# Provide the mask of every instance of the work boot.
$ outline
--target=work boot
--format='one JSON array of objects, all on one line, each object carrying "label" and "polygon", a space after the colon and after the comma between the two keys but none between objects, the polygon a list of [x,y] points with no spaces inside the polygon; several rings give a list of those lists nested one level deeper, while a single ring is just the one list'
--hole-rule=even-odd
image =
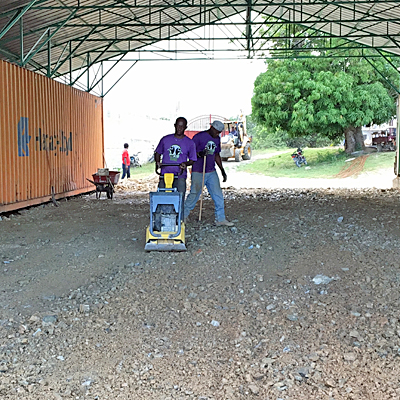
[{"label": "work boot", "polygon": [[226,226],[230,227],[234,226],[234,223],[230,222],[229,221],[225,219],[226,220],[218,221],[217,220],[216,225],[219,226]]}]

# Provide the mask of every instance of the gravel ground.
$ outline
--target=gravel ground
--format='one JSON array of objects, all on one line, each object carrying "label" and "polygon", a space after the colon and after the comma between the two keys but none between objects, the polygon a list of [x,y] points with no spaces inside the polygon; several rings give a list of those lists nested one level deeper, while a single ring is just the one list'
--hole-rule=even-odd
[{"label": "gravel ground", "polygon": [[21,211],[0,220],[0,269],[0,399],[198,399],[286,399],[400,399],[400,301],[399,297],[400,263],[399,191],[391,189],[225,189],[227,216],[236,223],[234,228],[214,227],[213,222],[213,204],[209,197],[205,197],[202,222],[192,221],[187,226],[187,253],[144,253],[144,231],[148,223],[148,194],[136,191],[154,188],[153,181],[120,185],[114,200],[96,200],[94,194],[61,201],[58,208],[50,204]]}]

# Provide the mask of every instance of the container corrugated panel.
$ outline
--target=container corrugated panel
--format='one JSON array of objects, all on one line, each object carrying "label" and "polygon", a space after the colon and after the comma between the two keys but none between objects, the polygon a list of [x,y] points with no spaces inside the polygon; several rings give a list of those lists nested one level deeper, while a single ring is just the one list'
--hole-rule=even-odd
[{"label": "container corrugated panel", "polygon": [[90,191],[94,187],[86,179],[103,166],[104,141],[103,132],[103,103],[102,99],[47,78],[6,62],[0,60],[0,212],[8,211],[49,201],[53,194],[56,199]]}]

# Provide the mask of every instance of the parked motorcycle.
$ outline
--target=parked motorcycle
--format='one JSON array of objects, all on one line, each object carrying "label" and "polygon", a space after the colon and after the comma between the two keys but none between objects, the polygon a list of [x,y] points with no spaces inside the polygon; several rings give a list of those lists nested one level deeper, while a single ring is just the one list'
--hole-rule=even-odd
[{"label": "parked motorcycle", "polygon": [[151,163],[155,162],[155,147],[156,146],[152,145],[152,154],[149,158],[148,161],[148,163]]},{"label": "parked motorcycle", "polygon": [[305,157],[302,152],[302,148],[298,148],[296,152],[291,155],[292,158],[296,165],[296,166],[300,168],[302,164],[307,165],[307,162]]},{"label": "parked motorcycle", "polygon": [[139,156],[140,152],[136,153],[138,154],[132,154],[134,155],[130,156],[130,166],[134,168],[136,167],[140,167],[142,166],[140,161]]}]

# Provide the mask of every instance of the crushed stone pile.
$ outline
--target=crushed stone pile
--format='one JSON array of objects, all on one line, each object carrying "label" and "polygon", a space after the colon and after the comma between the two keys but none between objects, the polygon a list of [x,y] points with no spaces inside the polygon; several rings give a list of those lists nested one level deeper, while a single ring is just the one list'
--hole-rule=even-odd
[{"label": "crushed stone pile", "polygon": [[243,399],[303,400],[316,399],[400,399],[400,295],[398,289],[400,273],[399,191],[370,189],[280,190],[224,190],[227,217],[235,222],[235,227],[216,227],[213,223],[213,202],[205,197],[202,222],[195,221],[199,211],[196,207],[187,228],[187,253],[144,253],[144,235],[148,220],[148,194],[131,193],[118,189],[114,200],[96,200],[93,194],[60,202],[59,208],[49,205],[33,208],[3,217],[0,223],[0,258],[2,279],[0,285],[0,399],[57,399],[194,399],[198,400]]},{"label": "crushed stone pile", "polygon": [[120,180],[115,187],[115,192],[145,192],[156,191],[159,179],[158,175],[154,173],[145,178],[139,179],[128,179]]}]

